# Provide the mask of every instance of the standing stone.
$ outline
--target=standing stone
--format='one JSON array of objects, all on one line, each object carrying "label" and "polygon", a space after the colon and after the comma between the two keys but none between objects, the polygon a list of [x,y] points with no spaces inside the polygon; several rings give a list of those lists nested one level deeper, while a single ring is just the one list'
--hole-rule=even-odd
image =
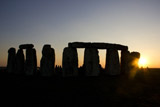
[{"label": "standing stone", "polygon": [[16,68],[15,73],[18,74],[23,74],[24,72],[24,54],[22,49],[19,49],[16,55]]},{"label": "standing stone", "polygon": [[63,76],[77,76],[78,74],[78,58],[77,49],[76,48],[66,47],[65,49],[64,47],[63,54],[62,66],[63,70]]},{"label": "standing stone", "polygon": [[52,76],[55,70],[54,71],[55,67],[55,52],[53,48],[51,48],[51,45],[44,45],[43,49],[42,50],[42,56],[40,64],[40,71],[42,76]]},{"label": "standing stone", "polygon": [[125,50],[123,51],[122,49],[121,54],[121,73],[125,73],[129,72],[129,64],[128,66],[129,63],[129,59],[128,61],[130,53],[130,52]]},{"label": "standing stone", "polygon": [[131,52],[129,58],[129,65],[130,69],[132,69],[135,68],[133,69],[138,68],[138,62],[140,57],[140,53],[138,52]]},{"label": "standing stone", "polygon": [[37,62],[36,58],[37,60],[36,55],[36,50],[34,49],[29,48],[27,49],[26,50],[26,56],[25,67],[25,71],[26,75],[34,75],[35,71],[36,73],[37,66]]},{"label": "standing stone", "polygon": [[100,71],[99,66],[99,59],[98,50],[95,48],[85,48],[84,60],[85,74],[88,76],[98,76]]},{"label": "standing stone", "polygon": [[120,74],[120,67],[119,58],[118,51],[117,50],[113,48],[112,50],[112,48],[107,50],[106,60],[106,64],[105,68],[107,73],[110,75],[116,75]]},{"label": "standing stone", "polygon": [[8,51],[8,55],[7,68],[8,73],[14,73],[15,71],[15,63],[16,49],[14,48],[10,48]]},{"label": "standing stone", "polygon": [[37,71],[37,56],[36,51],[33,47],[32,51],[33,49],[33,59],[34,65],[33,63],[34,69],[34,73],[38,72]]}]

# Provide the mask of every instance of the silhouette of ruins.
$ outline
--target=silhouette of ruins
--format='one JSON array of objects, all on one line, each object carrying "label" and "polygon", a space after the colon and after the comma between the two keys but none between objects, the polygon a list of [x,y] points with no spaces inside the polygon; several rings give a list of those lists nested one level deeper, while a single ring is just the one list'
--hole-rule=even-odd
[{"label": "silhouette of ruins", "polygon": [[[37,68],[37,64],[36,51],[33,47],[35,46],[32,44],[27,44],[23,45],[20,45],[18,50],[16,54],[16,49],[14,48],[13,47],[8,50],[8,59],[7,68],[9,73],[22,74],[30,75],[34,75],[34,73],[36,73]],[[24,58],[23,48],[24,49],[26,50],[26,58]]]},{"label": "silhouette of ruins", "polygon": [[[104,72],[104,74],[111,75],[117,75],[125,73],[130,71],[133,69],[138,68],[138,61],[140,57],[140,53],[138,52],[129,52],[128,47],[129,46],[119,45],[121,44],[101,43],[81,42],[71,42],[73,43],[68,43],[68,47],[65,47],[63,51],[62,66],[63,67],[57,66],[55,68],[55,53],[54,48],[51,48],[51,45],[47,44],[43,46],[42,53],[42,57],[40,63],[40,70],[39,72],[41,76],[51,76],[56,74],[61,74],[65,77],[70,76],[77,76],[82,74],[82,73],[86,76],[98,76],[100,73],[101,69],[102,69],[100,64],[99,63],[99,58],[98,49],[104,49],[107,51],[106,54],[106,62]],[[16,49],[12,47],[8,51],[8,56],[7,69],[8,73],[22,74],[31,75],[35,75],[37,72],[37,62],[36,51],[33,47],[35,46],[32,44],[22,44],[24,45],[20,45],[18,50],[16,54]],[[83,48],[85,49],[84,54],[84,63],[82,67],[78,69],[78,57],[77,48]],[[26,58],[24,58],[23,48],[24,49],[26,50]],[[121,58],[119,58],[118,50],[119,51],[121,51]]]}]

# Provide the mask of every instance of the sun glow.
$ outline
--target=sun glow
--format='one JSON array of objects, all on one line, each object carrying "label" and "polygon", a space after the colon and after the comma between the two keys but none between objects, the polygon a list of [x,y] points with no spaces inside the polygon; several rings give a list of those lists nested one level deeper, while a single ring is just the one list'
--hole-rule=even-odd
[{"label": "sun glow", "polygon": [[139,67],[147,67],[147,62],[146,58],[140,57],[142,58],[140,58],[138,63]]}]

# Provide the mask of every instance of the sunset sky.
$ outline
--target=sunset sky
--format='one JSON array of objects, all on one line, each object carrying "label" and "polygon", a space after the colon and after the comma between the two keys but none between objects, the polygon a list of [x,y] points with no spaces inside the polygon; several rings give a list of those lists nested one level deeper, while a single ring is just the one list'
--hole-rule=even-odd
[{"label": "sunset sky", "polygon": [[[115,43],[129,46],[129,51],[137,51],[141,53],[141,56],[147,59],[147,67],[153,67],[160,68],[160,0],[0,0],[0,66],[6,66],[8,53],[7,52],[10,47],[15,47],[17,51],[20,44],[33,43],[37,52],[37,58],[38,66],[40,61],[42,48],[44,44],[51,44],[55,50],[56,56],[56,64],[61,66],[62,60],[62,54],[63,50],[68,44],[68,42],[73,42],[77,41],[84,42],[98,42]],[[79,61],[79,65],[82,65],[83,61],[84,51],[83,49],[78,49]],[[106,54],[104,50],[100,50],[100,60],[103,67],[105,63],[105,58]]]}]

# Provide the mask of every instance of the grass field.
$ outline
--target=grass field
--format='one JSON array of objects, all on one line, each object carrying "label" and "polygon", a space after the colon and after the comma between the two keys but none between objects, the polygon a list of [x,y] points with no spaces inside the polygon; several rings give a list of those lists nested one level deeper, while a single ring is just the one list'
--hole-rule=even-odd
[{"label": "grass field", "polygon": [[1,101],[0,106],[2,107],[1,104],[9,105],[14,106],[21,106],[21,107],[25,106],[30,107],[41,106],[45,107],[50,106],[54,107],[57,106],[68,106],[72,107],[93,106],[102,106],[115,107],[119,106],[126,107],[160,107],[160,69],[149,69],[147,70],[140,70],[137,72],[132,74],[128,74],[117,76],[110,76],[88,77],[70,77],[66,78],[60,77],[35,77],[23,76],[9,75],[2,72],[0,76],[1,82]]}]

